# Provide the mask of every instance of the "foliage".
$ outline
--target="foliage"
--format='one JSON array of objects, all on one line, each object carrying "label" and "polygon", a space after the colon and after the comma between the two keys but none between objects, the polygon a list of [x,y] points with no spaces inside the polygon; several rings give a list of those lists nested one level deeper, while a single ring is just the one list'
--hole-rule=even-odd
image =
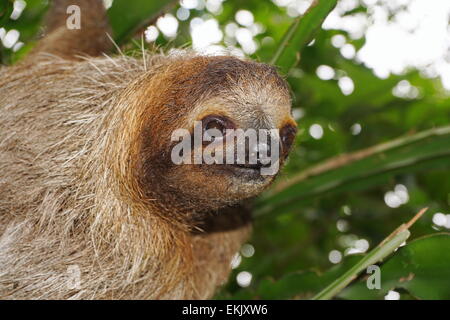
[{"label": "foliage", "polygon": [[[233,21],[238,10],[249,10],[263,29],[255,38],[260,47],[249,57],[262,61],[272,61],[287,77],[294,99],[294,114],[298,117],[299,132],[293,153],[277,184],[256,201],[254,235],[250,242],[256,250],[251,258],[241,254],[242,262],[233,273],[230,282],[216,298],[265,298],[269,299],[310,298],[342,275],[361,260],[362,255],[348,255],[336,266],[331,265],[328,255],[331,250],[348,251],[363,239],[373,246],[422,207],[429,207],[429,212],[411,228],[413,241],[401,248],[381,265],[382,285],[381,290],[368,290],[365,284],[367,276],[363,274],[337,296],[341,299],[382,299],[388,291],[397,288],[402,292],[402,299],[450,299],[449,271],[450,234],[440,233],[446,229],[432,224],[432,216],[438,212],[448,212],[450,203],[450,97],[437,78],[425,77],[420,70],[408,70],[403,74],[381,79],[357,59],[345,59],[331,41],[334,36],[342,35],[357,51],[365,44],[365,37],[353,39],[343,30],[324,30],[319,27],[335,1],[321,0],[315,10],[299,18],[291,18],[271,0],[252,0],[244,1],[226,0],[220,12],[210,13],[207,8],[190,10],[190,18],[180,22],[176,38],[159,37],[151,46],[167,50],[189,46],[191,41],[189,24],[194,18],[217,19],[222,30]],[[129,51],[137,50],[143,28],[154,21],[163,11],[175,13],[179,6],[175,1],[115,0],[109,14],[116,42]],[[41,28],[41,20],[46,8],[46,1],[28,0],[26,9],[17,21],[1,18],[0,22],[6,30],[18,29],[25,46],[17,52],[0,47],[1,62],[14,64],[32,47]],[[420,93],[413,97],[400,97],[392,92],[401,80],[407,80]],[[388,207],[385,202],[385,195],[398,187],[407,198],[401,206]],[[336,73],[332,80],[321,80],[315,71],[322,65],[332,66]],[[252,284],[242,289],[233,279],[244,270],[252,273]],[[349,94],[341,91],[338,80],[349,76],[355,89]],[[312,125],[320,125],[323,131],[322,139],[315,139],[308,133]],[[362,1],[357,8],[350,11],[346,15],[369,14]],[[2,10],[8,9],[2,2]]]}]

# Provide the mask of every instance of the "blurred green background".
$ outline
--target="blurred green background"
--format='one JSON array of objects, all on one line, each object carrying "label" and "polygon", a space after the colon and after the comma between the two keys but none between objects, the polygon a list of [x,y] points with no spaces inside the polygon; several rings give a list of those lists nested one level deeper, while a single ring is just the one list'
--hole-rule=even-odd
[{"label": "blurred green background", "polygon": [[[428,213],[411,228],[412,239],[422,238],[402,248],[382,266],[382,289],[367,290],[364,274],[337,297],[344,299],[450,299],[450,247],[448,235],[435,235],[450,230],[450,30],[449,25],[450,7],[445,1],[407,0],[341,0],[305,48],[290,44],[283,53],[297,62],[295,67],[277,64],[291,86],[294,102],[293,113],[300,126],[295,148],[277,183],[255,202],[255,219],[253,236],[233,261],[233,272],[228,285],[219,292],[216,298],[307,298],[322,289],[401,224],[408,220],[423,207],[429,207]],[[192,48],[200,52],[214,54],[224,52],[269,63],[278,49],[288,28],[302,16],[312,2],[307,0],[187,0],[181,1],[115,0],[105,1],[116,41],[126,54],[133,54],[144,43],[149,50],[169,52],[181,48]],[[18,63],[43,32],[42,19],[49,1],[40,0],[14,1],[0,0],[0,60],[5,65]],[[430,6],[429,12],[421,12],[421,6]]]}]

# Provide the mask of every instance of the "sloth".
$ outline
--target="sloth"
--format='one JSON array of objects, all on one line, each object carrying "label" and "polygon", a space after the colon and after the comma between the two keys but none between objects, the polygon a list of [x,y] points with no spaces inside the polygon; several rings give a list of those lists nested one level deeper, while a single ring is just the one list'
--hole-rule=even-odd
[{"label": "sloth", "polygon": [[[230,56],[209,56],[183,51],[168,55],[145,52],[141,58],[120,55],[113,57],[106,54],[111,50],[110,32],[102,0],[55,0],[49,12],[46,34],[26,57],[15,65],[0,70],[0,299],[208,299],[226,282],[231,269],[230,262],[251,233],[251,213],[243,203],[259,194],[273,182],[275,175],[260,175],[257,166],[226,164],[174,164],[171,160],[172,132],[179,128],[192,129],[194,122],[201,121],[204,129],[278,129],[281,149],[280,166],[284,164],[294,139],[296,124],[291,115],[291,100],[288,86],[272,66]],[[70,30],[66,26],[68,4],[77,4],[81,9],[81,29]]]}]

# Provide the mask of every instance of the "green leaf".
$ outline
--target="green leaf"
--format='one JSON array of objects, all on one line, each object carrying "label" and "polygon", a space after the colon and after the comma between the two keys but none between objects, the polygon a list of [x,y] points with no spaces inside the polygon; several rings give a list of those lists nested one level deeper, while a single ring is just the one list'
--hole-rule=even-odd
[{"label": "green leaf", "polygon": [[172,4],[176,4],[176,1],[170,0],[151,1],[145,0],[135,0],[131,1],[127,0],[114,0],[112,7],[108,10],[108,14],[114,37],[117,44],[122,44],[129,39],[140,29],[151,23],[154,20],[161,14],[164,9]]},{"label": "green leaf", "polygon": [[306,299],[311,297],[317,292],[335,279],[343,275],[353,265],[357,263],[361,260],[362,256],[358,255],[353,255],[348,257],[340,264],[332,268],[323,274],[314,271],[298,272],[289,274],[277,281],[266,279],[262,280],[256,292],[257,298],[264,299]]},{"label": "green leaf", "polygon": [[20,32],[20,40],[26,44],[19,51],[15,52],[11,49],[2,48],[1,41],[0,44],[0,63],[9,64],[16,62],[34,45],[33,40],[41,27],[40,24],[48,6],[47,1],[35,0],[27,0],[26,3],[27,4],[19,19],[15,20],[10,19],[10,16],[13,10],[13,1],[10,0],[6,1],[0,1],[3,6],[8,5],[8,12],[4,18],[5,19],[0,18],[0,27],[4,27],[7,31],[14,29]]},{"label": "green leaf", "polygon": [[[408,239],[410,235],[409,229],[428,209],[424,208],[407,223],[403,224],[393,232],[376,247],[363,257],[358,256],[347,259],[341,264],[333,268],[323,275],[313,272],[301,272],[290,274],[275,282],[266,279],[261,282],[254,296],[264,299],[308,298],[312,292],[316,292],[327,283],[329,284],[312,298],[314,300],[326,300],[334,297],[352,281],[356,279],[361,272],[369,267],[383,260],[390,255]],[[248,292],[243,292],[247,294],[248,299]]]},{"label": "green leaf", "polygon": [[309,201],[326,193],[334,193],[352,190],[361,190],[385,182],[387,178],[402,172],[408,172],[433,167],[448,166],[450,162],[450,126],[433,129],[397,139],[363,150],[331,159],[293,176],[277,185],[256,203],[256,216],[274,212],[283,212],[297,207],[304,201]]},{"label": "green leaf", "polygon": [[352,281],[357,278],[358,274],[369,267],[383,260],[403,244],[409,238],[410,234],[409,228],[429,209],[425,208],[418,213],[407,223],[400,226],[385,239],[375,248],[372,250],[340,277],[335,280],[328,286],[313,297],[313,300],[327,300],[332,298],[336,295]]},{"label": "green leaf", "polygon": [[277,280],[268,277],[261,280],[257,286],[253,289],[246,288],[239,291],[232,296],[223,295],[215,298],[224,299],[307,299],[311,297],[317,292],[335,279],[339,277],[343,274],[355,264],[361,260],[362,256],[358,254],[347,256],[339,265],[334,266],[324,273],[313,271],[300,271],[287,274]]},{"label": "green leaf", "polygon": [[11,0],[6,0],[8,1],[2,1],[0,4],[0,24],[2,24],[2,25],[10,18],[11,14],[13,11],[13,3],[15,3]]},{"label": "green leaf", "polygon": [[327,16],[337,4],[337,0],[315,0],[305,15],[296,18],[285,34],[279,45],[277,50],[270,63],[279,67],[281,72],[287,74],[291,68],[297,64],[299,60],[299,55],[301,51],[313,38],[316,32],[320,27]]},{"label": "green leaf", "polygon": [[364,299],[383,298],[389,290],[400,288],[407,290],[410,294],[417,298],[424,299],[450,299],[450,288],[449,284],[450,274],[450,234],[442,233],[420,238],[399,249],[394,256],[381,266],[381,290],[369,290],[364,280],[349,287],[341,293],[340,297],[348,299]]}]

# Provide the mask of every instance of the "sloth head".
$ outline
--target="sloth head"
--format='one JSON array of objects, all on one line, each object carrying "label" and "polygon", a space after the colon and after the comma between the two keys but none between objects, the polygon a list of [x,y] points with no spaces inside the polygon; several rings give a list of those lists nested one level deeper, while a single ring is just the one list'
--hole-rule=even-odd
[{"label": "sloth head", "polygon": [[153,199],[164,198],[175,206],[197,211],[212,210],[237,203],[258,194],[270,184],[285,161],[295,137],[296,124],[291,115],[291,101],[287,84],[271,66],[227,56],[215,57],[201,57],[179,58],[149,75],[139,85],[143,93],[139,98],[145,113],[140,137],[137,175],[144,194]]}]

